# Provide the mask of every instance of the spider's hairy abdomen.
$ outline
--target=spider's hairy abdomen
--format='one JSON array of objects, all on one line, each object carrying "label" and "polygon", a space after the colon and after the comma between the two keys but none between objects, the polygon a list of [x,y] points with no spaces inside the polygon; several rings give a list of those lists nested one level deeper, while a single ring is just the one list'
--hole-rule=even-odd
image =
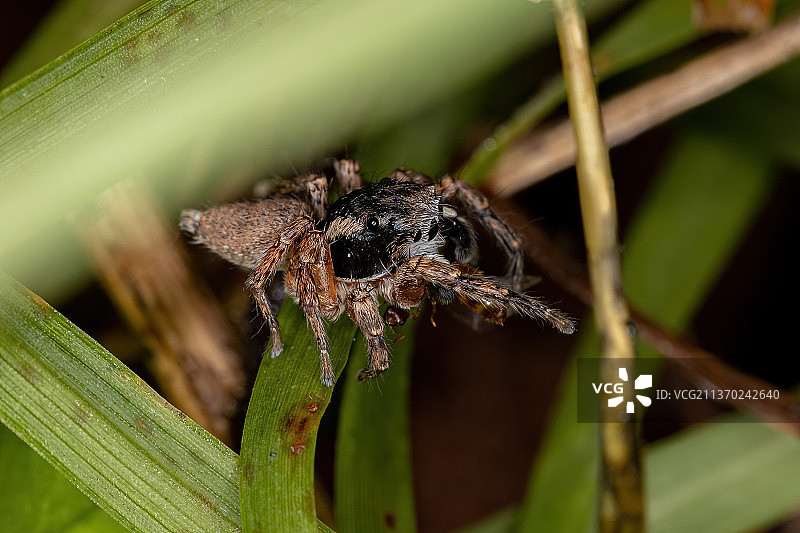
[{"label": "spider's hairy abdomen", "polygon": [[239,266],[251,269],[256,267],[264,257],[268,249],[279,241],[281,231],[289,222],[302,216],[310,216],[311,211],[307,203],[296,198],[284,196],[273,196],[251,201],[237,202],[211,207],[203,211],[185,209],[182,213],[180,227],[195,237],[193,241],[204,245],[226,260]]}]

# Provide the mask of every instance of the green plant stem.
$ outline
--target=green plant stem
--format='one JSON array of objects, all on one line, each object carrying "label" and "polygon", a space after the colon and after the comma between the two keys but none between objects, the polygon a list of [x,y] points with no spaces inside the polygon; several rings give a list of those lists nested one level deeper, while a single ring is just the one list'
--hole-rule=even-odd
[{"label": "green plant stem", "polygon": [[[556,25],[567,91],[569,107],[578,154],[576,167],[597,327],[603,343],[601,377],[606,382],[613,382],[620,365],[618,359],[631,360],[635,354],[627,325],[629,318],[626,300],[623,294],[616,217],[616,206],[607,147],[604,140],[594,78],[589,57],[587,32],[583,16],[575,0],[554,0]],[[600,532],[636,532],[645,529],[639,444],[635,423],[620,423],[603,411],[605,417],[600,428],[602,466],[600,501]],[[633,401],[632,391],[627,387],[624,402]],[[628,375],[633,375],[633,368],[626,363]]]}]

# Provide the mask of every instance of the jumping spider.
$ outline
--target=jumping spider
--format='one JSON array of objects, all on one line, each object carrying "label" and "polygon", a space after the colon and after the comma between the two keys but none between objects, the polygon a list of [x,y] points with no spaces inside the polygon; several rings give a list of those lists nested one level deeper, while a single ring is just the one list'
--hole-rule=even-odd
[{"label": "jumping spider", "polygon": [[[400,169],[377,183],[363,185],[357,161],[344,160],[333,163],[341,197],[328,208],[328,178],[315,173],[279,183],[268,196],[251,201],[223,204],[203,211],[184,210],[179,226],[225,260],[252,270],[246,282],[270,329],[272,358],[282,353],[279,326],[264,292],[278,270],[285,270],[285,291],[300,304],[314,333],[321,360],[321,382],[332,387],[334,376],[323,317],[333,321],[345,311],[365,334],[370,364],[359,373],[359,380],[374,377],[388,368],[390,361],[378,296],[390,304],[395,323],[404,321],[409,309],[419,306],[427,294],[434,301],[445,305],[457,299],[491,322],[503,324],[510,309],[524,316],[546,320],[564,334],[575,330],[572,320],[519,290],[522,280],[523,254],[519,238],[492,209],[484,196],[461,180],[446,176],[437,184],[421,173]],[[499,244],[509,258],[508,283],[486,276],[468,264],[478,250],[472,226],[451,206],[457,199],[470,218],[477,220]]]}]

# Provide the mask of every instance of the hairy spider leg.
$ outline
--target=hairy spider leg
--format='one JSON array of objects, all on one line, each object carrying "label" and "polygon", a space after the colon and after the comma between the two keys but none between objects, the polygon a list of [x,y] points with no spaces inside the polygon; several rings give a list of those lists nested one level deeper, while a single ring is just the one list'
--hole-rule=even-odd
[{"label": "hairy spider leg", "polygon": [[280,234],[278,241],[267,250],[262,260],[251,272],[246,281],[246,286],[250,289],[253,296],[270,329],[271,345],[271,357],[278,357],[284,349],[280,337],[278,322],[271,309],[266,296],[265,289],[269,284],[274,276],[276,270],[286,254],[299,238],[314,227],[314,221],[309,217],[304,215],[297,218],[285,225]]},{"label": "hairy spider leg", "polygon": [[470,217],[476,219],[492,236],[499,244],[508,258],[509,264],[506,276],[510,279],[512,288],[518,291],[523,285],[524,252],[520,238],[512,228],[494,211],[486,197],[479,191],[462,180],[446,175],[439,185],[439,192],[444,201],[451,201],[457,195],[461,205],[467,210]]},{"label": "hairy spider leg", "polygon": [[318,220],[324,219],[327,213],[328,203],[328,194],[329,188],[327,178],[321,174],[307,174],[309,175],[299,176],[291,180],[285,180],[275,184],[274,188],[269,192],[272,194],[307,194],[312,210],[314,217]]},{"label": "hairy spider leg", "polygon": [[363,181],[360,172],[360,165],[357,161],[344,159],[333,162],[333,165],[339,185],[339,189],[340,195],[345,195],[363,186]]},{"label": "hairy spider leg", "polygon": [[359,371],[357,378],[361,381],[374,377],[386,370],[389,366],[390,362],[388,347],[383,333],[384,323],[380,313],[377,300],[370,290],[360,287],[352,291],[346,299],[348,315],[359,327],[364,334],[366,339],[369,362],[368,367]]},{"label": "hairy spider leg", "polygon": [[460,300],[479,312],[486,308],[486,317],[491,320],[502,322],[506,317],[497,311],[501,308],[510,308],[525,316],[545,320],[561,332],[569,334],[575,332],[575,326],[572,320],[564,314],[548,307],[535,298],[515,291],[487,277],[472,273],[474,269],[466,265],[455,265],[424,257],[416,257],[408,260],[399,267],[395,274],[396,291],[401,294],[416,288],[422,281],[454,290]]},{"label": "hairy spider leg", "polygon": [[301,237],[294,247],[286,273],[286,284],[288,293],[297,298],[314,333],[320,357],[321,373],[321,382],[326,386],[333,386],[335,376],[330,355],[330,348],[323,318],[335,319],[340,313],[337,301],[333,269],[330,248],[322,231],[310,230]]}]

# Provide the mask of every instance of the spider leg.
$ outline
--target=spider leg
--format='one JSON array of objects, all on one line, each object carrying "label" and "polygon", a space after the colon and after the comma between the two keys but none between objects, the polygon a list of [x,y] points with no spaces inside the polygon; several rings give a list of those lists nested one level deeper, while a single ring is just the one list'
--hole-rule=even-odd
[{"label": "spider leg", "polygon": [[330,348],[323,317],[334,318],[339,315],[330,250],[321,231],[309,230],[296,245],[295,252],[290,259],[286,275],[287,291],[298,299],[315,337],[320,356],[321,382],[326,386],[333,386],[335,377],[330,356]]},{"label": "spider leg", "polygon": [[369,361],[368,367],[359,371],[357,378],[361,381],[374,377],[386,370],[389,366],[390,361],[388,347],[383,333],[384,323],[379,311],[377,300],[370,291],[360,286],[347,296],[347,307],[349,316],[359,327],[364,334],[366,339]]},{"label": "spider leg", "polygon": [[273,194],[307,194],[314,217],[318,220],[324,219],[326,215],[328,206],[328,192],[329,190],[327,178],[321,174],[307,174],[309,175],[299,176],[290,180],[285,180],[277,183],[269,193]]},{"label": "spider leg", "polygon": [[575,332],[575,326],[572,320],[564,314],[548,307],[534,297],[515,291],[486,276],[481,275],[474,269],[466,265],[451,264],[424,257],[417,257],[407,261],[399,267],[395,275],[397,290],[401,293],[406,286],[416,286],[423,280],[427,283],[453,290],[460,300],[491,321],[502,323],[505,319],[507,309],[512,309],[525,316],[545,320],[561,332],[569,334]]},{"label": "spider leg", "polygon": [[277,319],[271,309],[265,293],[265,289],[273,278],[274,274],[287,252],[301,236],[314,227],[313,221],[307,216],[302,216],[295,219],[284,227],[277,242],[267,250],[264,256],[257,266],[252,270],[246,281],[246,285],[251,291],[256,302],[270,329],[271,345],[271,357],[278,357],[284,348],[281,341]]},{"label": "spider leg", "polygon": [[433,184],[433,180],[428,176],[422,173],[404,168],[399,168],[394,171],[390,177],[395,180],[401,182],[409,182],[421,185],[428,185]]},{"label": "spider leg", "polygon": [[357,161],[344,159],[334,162],[333,164],[341,195],[346,194],[362,187],[363,183],[360,173],[360,165]]},{"label": "spider leg", "polygon": [[444,201],[451,201],[457,196],[471,218],[478,220],[500,245],[509,260],[507,276],[510,280],[513,289],[518,290],[522,287],[523,279],[524,252],[520,238],[508,225],[505,221],[496,214],[483,194],[462,180],[449,176],[445,176],[439,186],[439,191]]}]

